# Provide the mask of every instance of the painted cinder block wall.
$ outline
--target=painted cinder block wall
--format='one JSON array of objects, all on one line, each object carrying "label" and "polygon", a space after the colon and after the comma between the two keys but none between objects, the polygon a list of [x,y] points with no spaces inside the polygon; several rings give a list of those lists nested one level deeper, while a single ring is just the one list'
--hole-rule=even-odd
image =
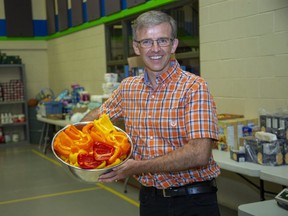
[{"label": "painted cinder block wall", "polygon": [[206,78],[215,97],[218,109],[222,113],[238,113],[243,114],[247,117],[254,117],[259,115],[259,110],[264,110],[268,112],[275,112],[282,108],[288,108],[288,9],[288,1],[278,0],[203,0],[199,1],[200,9],[200,47],[201,75]]},{"label": "painted cinder block wall", "polygon": [[[228,113],[243,114],[247,117],[258,117],[260,112],[264,110],[269,113],[274,112],[288,108],[288,1],[281,0],[199,0],[200,13],[200,56],[201,74],[207,81],[214,96],[219,113]],[[218,193],[219,203],[237,209],[239,205],[251,202],[256,202],[260,200],[259,192],[256,188],[249,184],[235,173],[222,170],[222,174],[217,180],[219,191]],[[265,189],[277,193],[281,191],[282,186],[265,181]],[[256,184],[259,185],[259,178],[247,178]],[[266,199],[273,199],[274,195],[266,194]]]}]

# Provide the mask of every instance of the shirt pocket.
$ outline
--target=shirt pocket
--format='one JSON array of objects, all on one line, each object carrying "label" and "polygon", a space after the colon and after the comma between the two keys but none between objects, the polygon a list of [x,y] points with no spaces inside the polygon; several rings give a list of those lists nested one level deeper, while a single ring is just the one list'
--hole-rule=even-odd
[{"label": "shirt pocket", "polygon": [[176,102],[171,103],[170,107],[162,109],[161,116],[161,117],[157,123],[159,128],[160,134],[159,134],[162,138],[171,140],[172,142],[176,139],[178,139],[184,136],[185,136],[186,132],[185,127],[185,110],[184,106],[179,103],[179,101],[174,101]]}]

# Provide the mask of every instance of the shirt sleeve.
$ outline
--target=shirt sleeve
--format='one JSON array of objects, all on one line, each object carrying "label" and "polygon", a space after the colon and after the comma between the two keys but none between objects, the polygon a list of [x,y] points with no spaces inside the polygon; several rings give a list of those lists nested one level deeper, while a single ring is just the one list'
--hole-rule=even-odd
[{"label": "shirt sleeve", "polygon": [[218,126],[216,106],[212,96],[209,91],[207,84],[203,79],[199,77],[196,82],[192,85],[190,93],[188,96],[188,101],[186,105],[186,126],[188,135],[191,139],[204,138],[211,138],[217,140],[218,138]]},{"label": "shirt sleeve", "polygon": [[117,88],[117,89],[113,91],[112,95],[101,105],[100,110],[100,115],[104,113],[106,113],[109,117],[112,121],[113,120],[121,116],[122,111],[121,106],[121,96],[120,87]]}]

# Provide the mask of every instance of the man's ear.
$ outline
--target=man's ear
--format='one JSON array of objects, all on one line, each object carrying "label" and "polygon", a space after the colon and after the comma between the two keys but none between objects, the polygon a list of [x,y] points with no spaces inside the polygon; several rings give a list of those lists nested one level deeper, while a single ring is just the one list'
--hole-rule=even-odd
[{"label": "man's ear", "polygon": [[138,43],[133,41],[133,48],[136,55],[140,55],[140,49],[139,51]]},{"label": "man's ear", "polygon": [[179,41],[176,37],[173,41],[172,50],[171,48],[171,53],[175,53],[178,46]]}]

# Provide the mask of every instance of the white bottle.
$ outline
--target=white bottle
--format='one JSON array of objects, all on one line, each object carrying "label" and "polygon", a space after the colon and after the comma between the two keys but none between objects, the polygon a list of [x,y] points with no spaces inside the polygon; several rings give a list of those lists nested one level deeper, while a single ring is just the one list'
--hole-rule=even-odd
[{"label": "white bottle", "polygon": [[1,113],[1,123],[4,124],[6,123],[5,113]]},{"label": "white bottle", "polygon": [[10,114],[9,112],[8,115],[7,123],[13,123],[12,116],[11,112]]},{"label": "white bottle", "polygon": [[2,113],[1,112],[0,123],[3,124],[4,120],[4,114]]},{"label": "white bottle", "polygon": [[4,118],[5,124],[9,123],[8,114],[9,113],[5,113]]}]

